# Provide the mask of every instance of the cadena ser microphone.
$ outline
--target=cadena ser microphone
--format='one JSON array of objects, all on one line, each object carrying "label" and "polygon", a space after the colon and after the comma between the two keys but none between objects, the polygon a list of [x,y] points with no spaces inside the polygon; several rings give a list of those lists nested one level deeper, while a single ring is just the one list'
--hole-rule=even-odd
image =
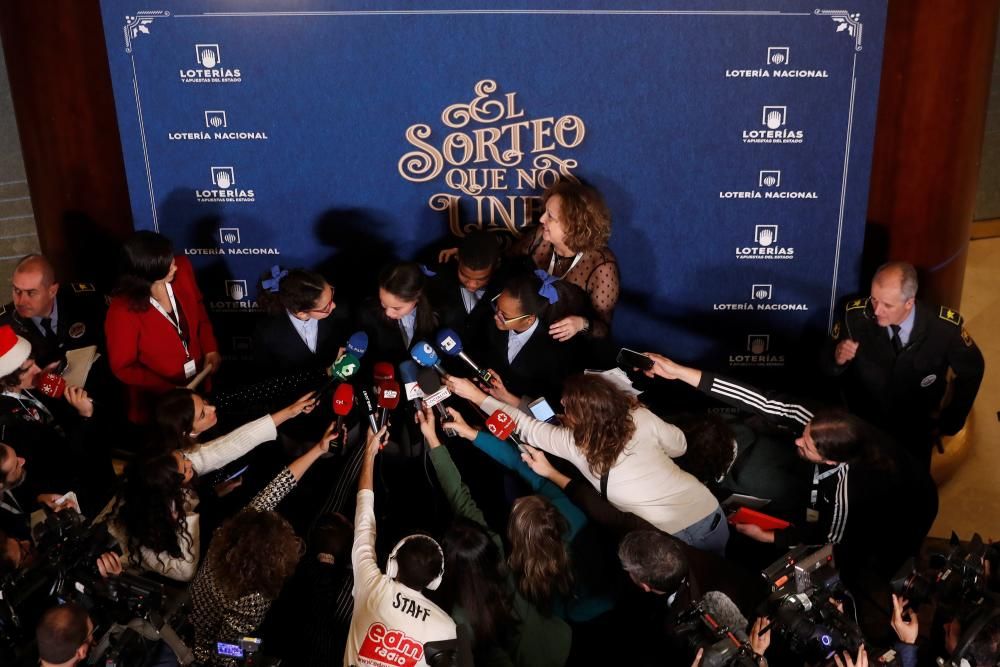
[{"label": "cadena ser microphone", "polygon": [[421,366],[427,368],[432,368],[438,372],[442,377],[448,374],[440,364],[440,360],[437,354],[429,343],[425,341],[418,341],[411,347],[411,356],[416,363]]},{"label": "cadena ser microphone", "polygon": [[369,336],[363,331],[358,331],[350,336],[345,346],[346,353],[352,354],[359,360],[365,356],[369,343]]},{"label": "cadena ser microphone", "polygon": [[65,392],[67,385],[66,380],[58,374],[44,372],[37,375],[34,379],[34,387],[43,395],[50,398],[57,399],[62,398]]},{"label": "cadena ser microphone", "polygon": [[401,393],[401,388],[399,383],[394,380],[388,380],[379,384],[377,394],[377,405],[381,410],[378,422],[380,428],[384,426],[388,420],[389,413],[396,409],[400,401]]},{"label": "cadena ser microphone", "polygon": [[339,436],[342,429],[344,418],[351,412],[354,402],[354,389],[352,385],[344,383],[337,387],[334,393],[333,400],[333,411],[336,416],[336,431]]},{"label": "cadena ser microphone", "polygon": [[400,377],[407,400],[411,401],[415,410],[420,410],[422,406],[422,400],[425,396],[418,384],[418,368],[415,362],[411,360],[406,360],[399,365]]},{"label": "cadena ser microphone", "polygon": [[375,363],[373,367],[373,378],[376,383],[378,383],[395,380],[395,367],[389,362],[380,361]]},{"label": "cadena ser microphone", "polygon": [[437,334],[435,340],[437,347],[445,354],[462,359],[475,373],[477,377],[489,386],[491,383],[492,376],[490,372],[479,367],[463,350],[463,345],[460,337],[454,330],[448,329],[442,329]]},{"label": "cadena ser microphone", "polygon": [[[440,379],[436,373],[429,368],[425,367],[418,370],[418,384],[420,389],[425,395],[423,400],[425,406],[434,408],[439,423],[449,420],[449,416],[443,404],[444,400],[451,396],[451,392],[441,384]],[[453,429],[447,428],[443,431],[450,437],[457,435]]]},{"label": "cadena ser microphone", "polygon": [[371,394],[371,391],[366,387],[362,387],[357,393],[356,398],[358,403],[365,411],[371,428],[373,433],[378,433],[379,427],[376,418],[376,403]]}]

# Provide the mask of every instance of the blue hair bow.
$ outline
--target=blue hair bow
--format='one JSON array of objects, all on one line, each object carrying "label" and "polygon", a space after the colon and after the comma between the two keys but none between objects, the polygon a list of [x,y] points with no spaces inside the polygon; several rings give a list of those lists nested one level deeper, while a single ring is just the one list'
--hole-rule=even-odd
[{"label": "blue hair bow", "polygon": [[559,298],[558,293],[555,287],[555,283],[560,279],[541,269],[537,269],[533,273],[543,282],[537,293],[546,299],[550,305],[558,302]]},{"label": "blue hair bow", "polygon": [[276,293],[279,291],[280,281],[289,274],[287,270],[282,270],[279,265],[274,265],[271,269],[271,278],[263,280],[261,284],[263,288],[272,293]]},{"label": "blue hair bow", "polygon": [[419,264],[419,267],[422,273],[427,277],[432,277],[436,276],[436,272],[430,270],[427,266],[423,264]]}]

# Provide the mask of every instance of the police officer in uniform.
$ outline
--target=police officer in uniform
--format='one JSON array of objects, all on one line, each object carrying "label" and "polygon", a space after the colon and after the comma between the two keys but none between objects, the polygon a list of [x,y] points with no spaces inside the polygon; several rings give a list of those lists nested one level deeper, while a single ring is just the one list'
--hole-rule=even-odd
[{"label": "police officer in uniform", "polygon": [[[842,318],[834,325],[821,362],[825,373],[842,378],[845,398],[851,410],[888,431],[918,460],[929,465],[932,447],[942,435],[953,435],[962,428],[975,399],[984,373],[984,358],[965,327],[961,315],[952,309],[933,306],[916,300],[917,276],[914,266],[901,262],[890,262],[879,268],[872,281],[870,298],[848,301]],[[954,373],[949,398],[945,401],[949,370]]]},{"label": "police officer in uniform", "polygon": [[62,362],[68,350],[94,345],[103,353],[103,324],[105,304],[92,283],[70,283],[63,288],[56,280],[54,268],[43,255],[33,254],[25,257],[16,265],[12,278],[12,302],[0,308],[0,324],[9,324],[17,334],[30,342],[38,365],[43,368],[55,362]]}]

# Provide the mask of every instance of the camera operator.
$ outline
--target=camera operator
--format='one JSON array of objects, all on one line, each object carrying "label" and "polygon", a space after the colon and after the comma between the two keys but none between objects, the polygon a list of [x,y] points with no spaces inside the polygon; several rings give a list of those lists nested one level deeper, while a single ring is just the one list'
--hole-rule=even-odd
[{"label": "camera operator", "polygon": [[[943,624],[943,648],[951,660],[939,659],[938,665],[971,665],[975,667],[992,667],[1000,663],[1000,610],[995,601],[982,600],[977,604],[966,608],[964,613],[958,613]],[[910,607],[908,599],[892,594],[893,608],[891,625],[898,638],[895,648],[902,667],[916,667],[935,663],[930,657],[921,655],[918,643],[919,629],[919,619],[915,610]]]},{"label": "camera operator", "polygon": [[[0,529],[0,581],[10,573],[31,566],[36,559],[37,551],[31,540],[13,538]],[[112,551],[101,554],[95,561],[95,565],[102,577],[116,576],[122,573],[123,569],[119,555]]]},{"label": "camera operator", "polygon": [[783,530],[765,530],[754,524],[737,524],[736,530],[756,541],[775,544],[784,550],[797,544],[834,543],[838,563],[848,585],[857,585],[861,572],[870,570],[882,581],[887,580],[907,556],[917,553],[937,511],[936,489],[927,472],[917,467],[907,455],[859,419],[841,410],[824,409],[814,412],[795,402],[772,400],[753,387],[725,377],[680,365],[660,355],[647,353],[655,365],[646,375],[682,381],[723,402],[760,415],[773,422],[794,437],[799,456],[814,464],[810,497],[800,516],[790,517],[794,525]]},{"label": "camera operator", "polygon": [[36,636],[41,667],[71,667],[84,662],[94,641],[94,624],[87,612],[82,606],[72,602],[48,609],[42,616],[36,630]]}]

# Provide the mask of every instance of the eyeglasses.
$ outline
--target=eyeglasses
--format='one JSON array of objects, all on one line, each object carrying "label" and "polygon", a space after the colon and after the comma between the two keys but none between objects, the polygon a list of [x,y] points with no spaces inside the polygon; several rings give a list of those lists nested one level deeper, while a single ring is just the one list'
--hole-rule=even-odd
[{"label": "eyeglasses", "polygon": [[332,311],[334,304],[334,294],[331,288],[331,296],[330,300],[324,307],[311,309],[305,312],[311,312],[319,313],[328,314]]},{"label": "eyeglasses", "polygon": [[497,301],[501,294],[498,294],[492,298],[490,302],[495,315],[499,318],[501,323],[505,326],[509,324],[533,316],[530,313],[507,319],[498,308]]}]

